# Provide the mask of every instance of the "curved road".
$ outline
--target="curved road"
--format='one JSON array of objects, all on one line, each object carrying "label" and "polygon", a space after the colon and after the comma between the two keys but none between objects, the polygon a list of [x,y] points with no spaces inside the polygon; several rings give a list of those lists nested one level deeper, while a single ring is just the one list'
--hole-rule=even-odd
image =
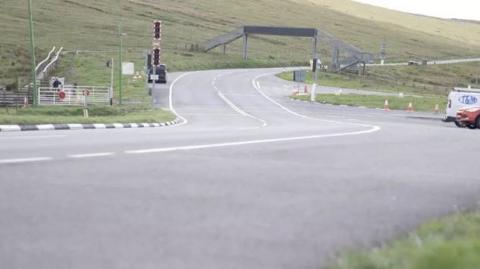
[{"label": "curved road", "polygon": [[172,75],[173,84],[155,89],[154,96],[158,106],[171,108],[186,121],[180,126],[155,129],[93,130],[0,134],[0,262],[6,268],[272,268],[320,268],[333,260],[338,252],[347,249],[376,246],[408,231],[427,219],[475,206],[480,192],[478,173],[479,132],[455,128],[449,124],[420,118],[426,115],[304,103],[287,99],[293,86],[272,76],[278,69],[207,71]]}]

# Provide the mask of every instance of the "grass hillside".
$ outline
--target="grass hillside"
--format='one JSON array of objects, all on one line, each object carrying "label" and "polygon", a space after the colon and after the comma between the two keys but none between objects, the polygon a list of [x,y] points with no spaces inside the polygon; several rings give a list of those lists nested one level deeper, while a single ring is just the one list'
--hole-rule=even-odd
[{"label": "grass hillside", "polygon": [[[311,43],[308,39],[299,39],[280,37],[260,37],[253,39],[250,45],[251,62],[245,63],[241,61],[241,40],[229,46],[224,56],[220,48],[209,53],[191,52],[190,47],[241,25],[250,24],[316,27],[331,33],[369,52],[377,54],[384,39],[387,43],[387,54],[390,61],[414,58],[446,58],[480,56],[480,24],[474,22],[445,20],[413,15],[374,7],[345,0],[245,0],[240,2],[231,0],[107,0],[103,1],[87,0],[45,0],[33,2],[37,52],[38,58],[44,56],[52,46],[64,46],[68,53],[79,49],[80,54],[66,53],[59,71],[68,78],[78,76],[81,84],[85,76],[76,74],[81,69],[101,69],[109,58],[117,56],[119,24],[124,34],[125,60],[135,62],[141,67],[145,50],[151,46],[151,24],[154,19],[164,20],[163,47],[163,59],[168,65],[170,70],[180,70],[231,67],[294,65],[307,62],[310,57]],[[0,4],[0,27],[2,34],[0,41],[0,85],[6,85],[28,74],[28,17],[26,1],[2,0]],[[321,57],[328,60],[331,49],[325,46],[321,49]],[[108,71],[102,80],[109,81]]]}]

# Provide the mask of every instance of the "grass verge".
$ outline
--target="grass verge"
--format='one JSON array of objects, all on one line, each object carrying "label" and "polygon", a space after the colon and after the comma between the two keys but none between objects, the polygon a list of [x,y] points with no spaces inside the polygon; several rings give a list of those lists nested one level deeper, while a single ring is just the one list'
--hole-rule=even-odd
[{"label": "grass verge", "polygon": [[[470,85],[475,88],[480,87],[480,75],[478,75],[479,63],[462,63],[464,64],[441,65],[415,66],[396,66],[368,67],[366,76],[360,76],[352,74],[346,74],[328,73],[320,72],[318,81],[321,86],[344,88],[397,93],[402,92],[406,94],[424,95],[443,96],[447,96],[450,91],[453,87],[466,87]],[[287,72],[277,75],[281,78],[290,81],[294,80],[292,72]],[[313,82],[311,72],[308,72],[306,82],[310,84]]]},{"label": "grass verge", "polygon": [[[438,104],[440,111],[445,111],[447,103],[447,98],[443,97],[418,97],[406,96],[402,98],[395,96],[384,97],[386,96],[365,95],[347,94],[342,95],[328,94],[320,94],[315,97],[317,102],[337,105],[360,106],[371,108],[383,108],[386,99],[389,99],[389,108],[395,110],[406,110],[410,102],[412,103],[415,111],[434,112],[436,104]],[[310,96],[293,96],[294,99],[303,100],[310,100]]]},{"label": "grass verge", "polygon": [[399,269],[479,269],[480,261],[480,212],[473,213],[461,213],[448,217],[430,222],[422,226],[408,237],[395,241],[382,248],[368,251],[349,253],[340,258],[330,269],[388,269],[392,268]]},{"label": "grass verge", "polygon": [[0,110],[0,124],[23,124],[27,125],[32,124],[65,124],[76,123],[80,124],[97,123],[156,123],[174,120],[175,116],[170,112],[155,108],[147,105],[143,106],[136,105],[134,106],[95,107],[89,107],[89,118],[83,118],[83,108],[77,107],[44,107],[20,109],[10,108],[8,109],[4,108]]}]

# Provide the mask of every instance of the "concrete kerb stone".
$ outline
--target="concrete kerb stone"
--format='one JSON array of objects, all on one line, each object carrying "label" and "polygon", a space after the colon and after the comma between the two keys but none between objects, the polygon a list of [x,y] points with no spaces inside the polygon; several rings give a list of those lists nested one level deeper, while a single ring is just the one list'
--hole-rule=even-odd
[{"label": "concrete kerb stone", "polygon": [[0,132],[9,132],[32,131],[58,130],[71,130],[94,129],[115,129],[138,128],[155,128],[162,127],[171,126],[179,124],[183,122],[183,120],[179,118],[172,121],[159,123],[133,123],[123,124],[119,123],[109,124],[51,124],[29,125],[0,125]]}]

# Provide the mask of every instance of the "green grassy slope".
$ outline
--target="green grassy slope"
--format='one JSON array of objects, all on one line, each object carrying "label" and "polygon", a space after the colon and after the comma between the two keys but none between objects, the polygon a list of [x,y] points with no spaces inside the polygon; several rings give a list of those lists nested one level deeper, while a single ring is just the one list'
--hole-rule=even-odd
[{"label": "green grassy slope", "polygon": [[[376,8],[344,0],[287,0],[283,1],[269,0],[247,0],[243,1],[223,0],[110,0],[103,1],[85,0],[44,0],[33,2],[38,53],[40,59],[53,45],[64,46],[67,51],[80,50],[99,60],[98,65],[116,54],[118,43],[118,25],[122,20],[126,52],[125,59],[141,63],[143,50],[151,46],[150,32],[152,19],[162,19],[165,25],[164,29],[163,58],[171,70],[177,70],[242,66],[260,66],[293,65],[305,62],[310,58],[311,42],[307,39],[265,37],[253,39],[250,45],[252,62],[246,64],[241,61],[241,42],[237,41],[228,48],[227,55],[223,55],[220,49],[207,54],[189,51],[190,45],[199,43],[244,24],[300,26],[321,28],[369,52],[378,53],[381,42],[386,39],[390,60],[430,57],[436,58],[480,56],[480,24],[475,23],[435,19]],[[0,85],[10,83],[18,76],[27,75],[28,51],[27,9],[25,1],[3,0],[0,4],[0,28],[2,32],[0,43]],[[330,48],[324,46],[321,51],[323,58],[329,58]]]}]

